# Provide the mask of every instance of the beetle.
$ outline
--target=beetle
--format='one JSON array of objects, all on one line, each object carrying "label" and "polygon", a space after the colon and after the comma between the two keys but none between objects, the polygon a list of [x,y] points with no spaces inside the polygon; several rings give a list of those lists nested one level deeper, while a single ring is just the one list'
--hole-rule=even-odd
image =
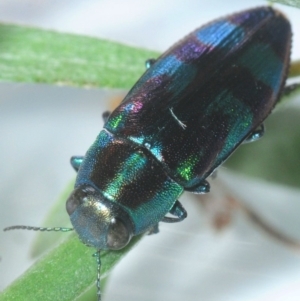
[{"label": "beetle", "polygon": [[[197,194],[208,193],[210,188],[207,178],[226,160],[241,143],[255,141],[264,134],[263,122],[286,90],[285,84],[290,62],[291,36],[291,25],[283,14],[271,7],[258,7],[215,20],[195,30],[169,49],[157,59],[151,59],[146,62],[147,70],[132,88],[118,107],[112,112],[105,112],[103,116],[105,123],[103,129],[85,155],[72,157],[71,164],[77,172],[75,187],[67,201],[66,208],[74,228],[83,243],[98,250],[98,271],[97,286],[100,301],[100,250],[117,250],[126,246],[132,237],[144,233],[157,233],[159,222],[179,222],[187,218],[187,212],[178,200],[181,194],[185,191]],[[12,226],[5,230],[21,228],[25,226]],[[35,230],[45,229],[38,227],[30,227]]]}]

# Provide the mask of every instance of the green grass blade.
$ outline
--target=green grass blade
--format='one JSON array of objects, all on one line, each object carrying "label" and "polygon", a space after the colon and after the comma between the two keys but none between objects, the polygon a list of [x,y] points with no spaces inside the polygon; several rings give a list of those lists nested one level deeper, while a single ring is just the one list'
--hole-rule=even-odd
[{"label": "green grass blade", "polygon": [[284,4],[286,5],[300,8],[300,1],[298,0],[270,0],[267,2],[272,2],[277,3],[275,2],[279,3]]},{"label": "green grass blade", "polygon": [[145,60],[153,57],[157,57],[157,53],[152,51],[144,50],[94,38],[43,30],[12,25],[2,25],[0,27],[0,81],[57,84],[61,84],[74,86],[130,88],[145,70]]},{"label": "green grass blade", "polygon": [[[3,291],[0,297],[0,301],[41,301],[61,301],[74,300],[88,289],[95,284],[97,270],[96,260],[92,255],[94,250],[85,246],[81,243],[76,235],[72,236],[40,260],[11,285]],[[138,242],[141,236],[134,237],[128,246],[119,251],[102,252],[101,260],[102,264],[101,272],[102,278],[105,278],[114,265]]]},{"label": "green grass blade", "polygon": [[[159,55],[157,52],[135,48],[117,43],[90,37],[75,35],[18,26],[0,24],[0,81],[57,84],[76,86],[93,87],[130,88],[145,70],[145,60]],[[292,66],[290,76],[296,76],[300,74],[299,62],[297,60]]]}]

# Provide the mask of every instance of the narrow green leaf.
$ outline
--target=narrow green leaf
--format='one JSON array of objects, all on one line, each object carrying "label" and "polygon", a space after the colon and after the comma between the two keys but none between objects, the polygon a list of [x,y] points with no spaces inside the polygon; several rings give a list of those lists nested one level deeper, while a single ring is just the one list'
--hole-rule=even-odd
[{"label": "narrow green leaf", "polygon": [[[75,86],[98,87],[130,88],[145,70],[144,64],[146,59],[159,56],[157,52],[135,48],[117,43],[94,38],[76,35],[60,33],[38,29],[22,27],[21,26],[0,24],[0,81],[59,84]],[[295,76],[300,74],[299,60],[292,64],[290,75]]]},{"label": "narrow green leaf", "polygon": [[11,25],[6,25],[2,24],[0,27],[0,81],[46,83],[76,86],[103,87],[130,88],[145,70],[145,60],[153,57],[157,57],[157,53],[152,51],[144,50],[94,38],[42,30]]},{"label": "narrow green leaf", "polygon": [[298,0],[270,0],[267,2],[279,3],[284,4],[286,5],[300,8],[300,1]]},{"label": "narrow green leaf", "polygon": [[[92,257],[93,249],[87,247],[81,243],[76,235],[73,235],[58,247],[53,250],[28,270],[22,276],[0,294],[0,301],[41,301],[61,301],[74,300],[88,289],[95,284],[97,269],[96,259]],[[141,236],[133,238],[129,245],[120,251],[101,252],[101,258],[102,264],[101,271],[102,279],[106,277],[108,273],[117,262],[140,240]]]}]

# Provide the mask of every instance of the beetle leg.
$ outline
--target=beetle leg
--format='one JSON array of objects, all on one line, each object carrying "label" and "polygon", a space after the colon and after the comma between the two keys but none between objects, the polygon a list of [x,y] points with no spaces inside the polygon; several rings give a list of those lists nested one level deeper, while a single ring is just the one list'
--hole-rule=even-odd
[{"label": "beetle leg", "polygon": [[209,185],[208,181],[205,180],[203,181],[199,184],[198,184],[195,186],[187,188],[183,188],[187,191],[195,194],[204,194],[209,192],[210,190],[210,183]]},{"label": "beetle leg", "polygon": [[146,61],[145,63],[146,69],[148,69],[155,63],[156,59],[151,58],[147,60]]},{"label": "beetle leg", "polygon": [[148,234],[149,235],[155,234],[159,233],[159,224],[158,223],[156,224],[149,229]]},{"label": "beetle leg", "polygon": [[111,113],[110,111],[106,111],[104,113],[103,111],[102,117],[105,124],[108,119]]},{"label": "beetle leg", "polygon": [[261,138],[264,134],[265,130],[264,124],[262,124],[252,132],[249,135],[243,142],[243,143],[247,143],[256,141]]},{"label": "beetle leg", "polygon": [[70,160],[70,162],[75,171],[78,172],[80,166],[84,158],[84,156],[72,156]]},{"label": "beetle leg", "polygon": [[163,217],[162,222],[172,223],[179,222],[183,220],[187,217],[187,213],[186,211],[179,201],[177,200],[169,212],[171,214],[175,216],[176,216],[176,218],[170,217]]}]

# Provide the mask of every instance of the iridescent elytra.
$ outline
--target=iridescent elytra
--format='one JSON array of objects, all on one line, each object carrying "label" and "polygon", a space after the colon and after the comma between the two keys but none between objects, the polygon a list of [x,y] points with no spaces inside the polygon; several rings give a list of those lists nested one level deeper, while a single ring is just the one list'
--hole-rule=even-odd
[{"label": "iridescent elytra", "polygon": [[[178,222],[187,218],[187,212],[178,200],[183,191],[199,194],[208,193],[210,186],[206,179],[226,160],[241,143],[258,140],[264,133],[263,123],[285,91],[285,83],[290,63],[291,39],[291,25],[283,14],[271,7],[258,7],[215,20],[197,29],[185,37],[156,59],[149,59],[146,64],[147,69],[117,108],[111,113],[104,113],[105,126],[85,155],[71,158],[71,164],[78,173],[74,189],[67,201],[66,208],[74,228],[83,243],[96,249],[98,256],[98,295],[100,301],[100,250],[117,250],[126,246],[132,237],[144,233],[158,233],[158,222]],[[25,226],[13,226],[5,229],[19,229]],[[42,231],[41,227],[24,227]],[[63,232],[68,229],[60,228]]]}]

